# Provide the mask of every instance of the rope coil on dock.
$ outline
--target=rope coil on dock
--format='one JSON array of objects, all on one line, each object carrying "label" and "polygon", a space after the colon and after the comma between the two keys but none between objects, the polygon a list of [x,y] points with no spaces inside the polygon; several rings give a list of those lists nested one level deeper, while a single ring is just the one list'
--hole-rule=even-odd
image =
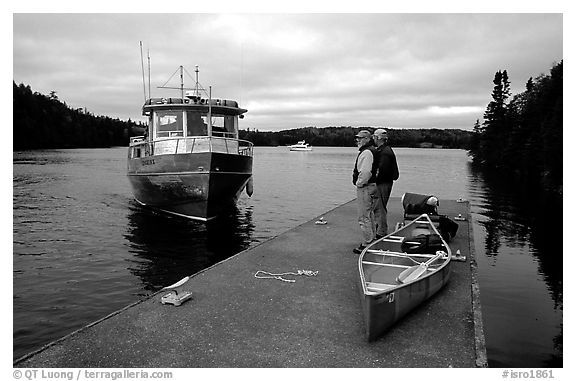
[{"label": "rope coil on dock", "polygon": [[[293,272],[287,272],[275,274],[261,270],[258,270],[254,275],[255,278],[260,279],[276,279],[281,281],[290,283],[294,283],[296,281],[293,279],[286,279],[282,277],[288,275],[299,276],[301,275],[310,277],[313,276],[317,276],[318,271],[306,270],[297,270],[297,273]],[[263,274],[265,275],[258,275]]]}]

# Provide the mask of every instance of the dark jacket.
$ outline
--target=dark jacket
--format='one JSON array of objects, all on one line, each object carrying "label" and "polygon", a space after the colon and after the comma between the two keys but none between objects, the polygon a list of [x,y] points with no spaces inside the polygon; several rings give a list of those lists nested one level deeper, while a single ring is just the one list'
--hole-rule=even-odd
[{"label": "dark jacket", "polygon": [[389,145],[385,144],[376,148],[376,159],[378,163],[378,171],[376,179],[376,183],[380,184],[383,183],[391,183],[399,178],[399,172],[395,155],[393,151]]}]

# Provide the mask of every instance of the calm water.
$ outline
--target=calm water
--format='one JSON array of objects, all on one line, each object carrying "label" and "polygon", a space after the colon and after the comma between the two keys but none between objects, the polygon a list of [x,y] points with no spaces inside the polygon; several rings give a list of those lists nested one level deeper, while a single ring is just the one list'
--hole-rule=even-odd
[{"label": "calm water", "polygon": [[[162,288],[253,245],[268,239],[355,198],[355,190],[351,183],[351,168],[356,152],[355,148],[316,148],[311,152],[288,152],[285,147],[256,147],[254,164],[254,195],[250,198],[243,194],[236,209],[227,216],[207,225],[152,213],[135,205],[126,175],[126,148],[18,152],[13,153],[13,357],[17,358]],[[494,189],[470,169],[465,152],[460,150],[398,149],[397,153],[401,175],[391,195],[399,198],[404,192],[433,193],[445,199],[468,198],[471,203],[489,362],[491,366],[522,367],[562,366],[562,250],[554,251],[541,244],[546,226],[539,226],[518,207],[514,193],[507,189]]]}]

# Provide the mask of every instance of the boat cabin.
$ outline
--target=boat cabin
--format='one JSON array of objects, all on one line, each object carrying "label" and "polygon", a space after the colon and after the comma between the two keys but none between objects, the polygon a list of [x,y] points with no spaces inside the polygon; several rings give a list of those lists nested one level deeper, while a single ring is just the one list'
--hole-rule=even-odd
[{"label": "boat cabin", "polygon": [[251,146],[238,139],[238,121],[247,110],[239,108],[236,101],[217,99],[204,99],[197,96],[188,96],[184,98],[152,98],[147,100],[143,107],[143,115],[148,117],[148,129],[145,136],[132,138],[130,144],[134,148],[131,154],[133,158],[155,155],[211,152],[217,152],[235,154],[252,154],[244,151]]},{"label": "boat cabin", "polygon": [[152,141],[165,138],[182,137],[214,136],[238,139],[238,116],[242,117],[247,110],[238,108],[238,104],[234,101],[217,99],[207,100],[193,96],[185,98],[153,98],[148,100],[143,108],[143,115],[150,117],[148,135]]}]

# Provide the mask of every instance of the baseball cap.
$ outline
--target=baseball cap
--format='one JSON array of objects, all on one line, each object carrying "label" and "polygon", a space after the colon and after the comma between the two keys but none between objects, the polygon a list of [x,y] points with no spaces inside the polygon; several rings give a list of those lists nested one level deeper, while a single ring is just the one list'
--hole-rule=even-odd
[{"label": "baseball cap", "polygon": [[383,137],[387,137],[387,131],[384,129],[378,129],[374,131],[374,136]]},{"label": "baseball cap", "polygon": [[366,138],[366,137],[370,138],[372,136],[370,132],[366,130],[360,130],[355,136],[359,138]]}]

